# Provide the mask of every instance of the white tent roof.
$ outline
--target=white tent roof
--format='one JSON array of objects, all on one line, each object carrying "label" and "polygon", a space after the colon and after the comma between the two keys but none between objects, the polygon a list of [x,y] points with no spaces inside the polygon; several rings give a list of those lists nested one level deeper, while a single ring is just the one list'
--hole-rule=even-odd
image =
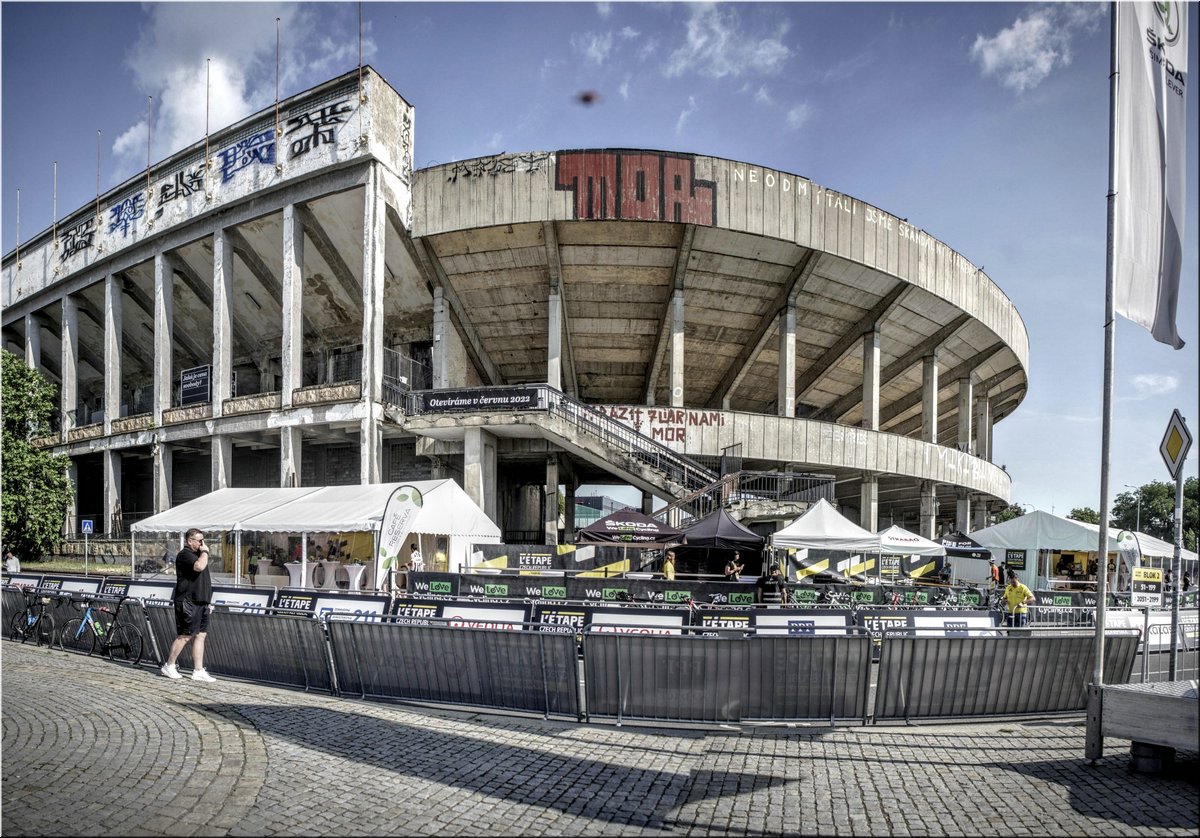
[{"label": "white tent roof", "polygon": [[[1084,552],[1096,552],[1099,545],[1099,527],[1054,515],[1040,510],[1036,510],[990,527],[970,532],[970,537],[983,546],[993,550],[1002,550],[1008,548],[1032,550],[1060,550]],[[1118,552],[1117,540],[1118,530],[1109,528],[1108,552]]]},{"label": "white tent roof", "polygon": [[467,536],[481,542],[500,542],[501,531],[452,479],[396,483],[300,488],[248,489],[221,489],[134,524],[131,528],[134,532],[168,532],[183,531],[194,526],[204,529],[267,532],[360,532],[378,529],[388,497],[399,485],[412,485],[423,493],[423,506],[411,525],[411,532],[455,536]]},{"label": "white tent roof", "polygon": [[879,533],[880,549],[881,554],[892,555],[941,556],[946,555],[945,545],[932,541],[895,525]]},{"label": "white tent roof", "polygon": [[843,516],[825,499],[820,499],[803,514],[789,525],[771,536],[771,546],[779,548],[812,548],[858,552],[878,552],[880,543],[878,536],[854,524]]},{"label": "white tent roof", "polygon": [[[1174,554],[1174,545],[1145,533],[1134,531],[1142,556],[1148,557],[1173,558]],[[1197,560],[1197,553],[1183,548],[1181,552],[1181,559],[1193,561]],[[1099,529],[1099,524],[1083,524],[1095,532],[1094,541],[1098,545]],[[1110,527],[1110,534],[1114,529]]]}]

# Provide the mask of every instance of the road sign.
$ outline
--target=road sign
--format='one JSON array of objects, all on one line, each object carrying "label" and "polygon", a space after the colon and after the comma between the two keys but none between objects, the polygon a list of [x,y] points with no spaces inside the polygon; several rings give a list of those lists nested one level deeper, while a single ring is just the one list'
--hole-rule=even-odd
[{"label": "road sign", "polygon": [[1160,568],[1136,567],[1132,570],[1131,593],[1131,605],[1136,607],[1145,606],[1161,606],[1163,597],[1163,574]]},{"label": "road sign", "polygon": [[93,526],[93,521],[90,519],[81,519],[81,532],[84,534],[93,534],[94,531]]},{"label": "road sign", "polygon": [[1192,436],[1188,430],[1184,419],[1176,408],[1173,413],[1160,446],[1160,452],[1172,478],[1178,480],[1179,474],[1192,443]]}]

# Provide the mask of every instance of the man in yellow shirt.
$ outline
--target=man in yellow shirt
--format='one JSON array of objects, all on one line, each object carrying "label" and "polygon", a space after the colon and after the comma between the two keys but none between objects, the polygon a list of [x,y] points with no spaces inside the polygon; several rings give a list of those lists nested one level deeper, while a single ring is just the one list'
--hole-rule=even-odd
[{"label": "man in yellow shirt", "polygon": [[1007,606],[1007,626],[1012,627],[1026,627],[1028,623],[1028,606],[1037,601],[1030,589],[1020,581],[1015,571],[1009,570],[1007,574],[1007,584],[1004,590]]}]

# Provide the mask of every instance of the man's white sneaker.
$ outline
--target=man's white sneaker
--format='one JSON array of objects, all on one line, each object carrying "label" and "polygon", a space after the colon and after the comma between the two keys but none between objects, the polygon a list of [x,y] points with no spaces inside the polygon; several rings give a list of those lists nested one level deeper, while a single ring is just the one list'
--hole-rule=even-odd
[{"label": "man's white sneaker", "polygon": [[193,672],[191,677],[193,681],[210,682],[214,682],[217,680],[204,669],[198,669]]},{"label": "man's white sneaker", "polygon": [[173,679],[180,679],[183,677],[179,672],[176,665],[168,663],[164,663],[160,669],[161,673],[166,677]]}]

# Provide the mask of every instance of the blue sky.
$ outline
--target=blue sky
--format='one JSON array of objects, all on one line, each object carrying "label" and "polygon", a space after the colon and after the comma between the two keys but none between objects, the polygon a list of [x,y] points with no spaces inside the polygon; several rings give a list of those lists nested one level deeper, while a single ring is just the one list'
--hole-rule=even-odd
[{"label": "blue sky", "polygon": [[[994,457],[1014,476],[1013,500],[1062,515],[1079,505],[1099,509],[1108,130],[1109,18],[1107,5],[1084,3],[752,3],[366,3],[362,4],[363,55],[414,107],[417,167],[500,152],[602,147],[644,147],[724,157],[799,174],[909,220],[980,266],[1014,302],[1030,333],[1030,392],[1021,407],[994,429]],[[4,253],[15,247],[18,188],[22,241],[51,226],[54,160],[58,163],[57,207],[60,218],[96,197],[98,129],[102,190],[145,169],[147,96],[154,97],[151,157],[157,161],[204,136],[206,59],[211,59],[210,124],[218,128],[272,103],[275,93],[276,16],[280,18],[280,94],[285,97],[357,66],[358,3],[2,3],[2,216]],[[1110,488],[1169,479],[1157,449],[1173,409],[1179,408],[1198,437],[1197,358],[1197,176],[1187,172],[1187,221],[1179,332],[1188,345],[1176,352],[1128,321],[1118,318]],[[1189,160],[1197,160],[1196,84],[1189,94]],[[1192,33],[1189,64],[1195,68],[1199,37]],[[1197,445],[1184,472],[1196,475]],[[579,103],[583,91],[595,91],[593,105]]]}]

